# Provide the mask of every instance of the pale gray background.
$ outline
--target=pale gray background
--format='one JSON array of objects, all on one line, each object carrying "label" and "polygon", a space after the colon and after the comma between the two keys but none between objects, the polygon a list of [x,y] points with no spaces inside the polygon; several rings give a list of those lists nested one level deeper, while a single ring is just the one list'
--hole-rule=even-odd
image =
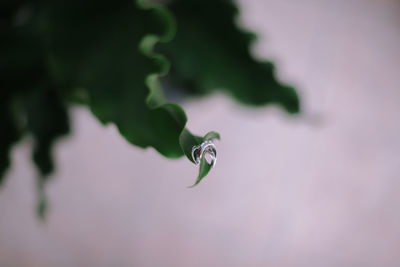
[{"label": "pale gray background", "polygon": [[35,202],[34,185],[35,171],[29,160],[30,140],[26,140],[13,150],[13,166],[0,193],[0,266],[174,266],[400,266],[400,105],[400,2],[393,0],[342,0],[338,1],[296,0],[242,0],[243,16],[238,20],[261,35],[253,50],[258,57],[273,59],[277,64],[280,79],[296,85],[301,92],[305,113],[299,118],[288,117],[276,107],[253,109],[241,107],[225,95],[217,94],[205,99],[188,101],[182,104],[189,115],[189,128],[200,135],[212,129],[221,132],[222,141],[217,144],[219,156],[217,166],[199,187],[186,189],[195,179],[197,168],[185,159],[169,160],[162,157],[152,149],[144,150],[128,145],[118,134],[113,126],[103,128],[86,109],[73,109],[74,134],[58,143],[55,155],[59,169],[47,189],[51,206],[45,223],[39,222],[34,215]]}]

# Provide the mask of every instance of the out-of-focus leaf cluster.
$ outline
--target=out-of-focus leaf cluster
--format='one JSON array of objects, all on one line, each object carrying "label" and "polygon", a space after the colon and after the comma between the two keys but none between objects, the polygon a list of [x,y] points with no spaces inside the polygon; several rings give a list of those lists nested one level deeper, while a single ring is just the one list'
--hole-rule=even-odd
[{"label": "out-of-focus leaf cluster", "polygon": [[[188,94],[205,94],[217,89],[225,90],[241,102],[251,105],[261,105],[271,103],[281,104],[288,112],[298,112],[299,102],[296,92],[290,87],[285,86],[276,80],[272,63],[256,61],[248,51],[253,35],[238,28],[235,22],[238,11],[234,4],[227,0],[182,0],[168,1],[167,6],[149,5],[143,1],[123,0],[109,1],[98,0],[0,0],[0,121],[2,128],[0,135],[0,183],[10,163],[10,149],[25,134],[30,134],[34,141],[32,158],[38,168],[42,181],[55,169],[51,154],[55,140],[69,132],[69,120],[67,106],[72,103],[87,105],[95,116],[104,124],[111,123],[115,124],[122,136],[132,144],[143,148],[153,147],[164,156],[174,158],[186,155],[191,162],[191,148],[208,138],[194,135],[185,127],[187,121],[186,114],[179,105],[165,101],[163,86],[173,87]],[[208,173],[207,162],[203,159],[197,183]]]}]

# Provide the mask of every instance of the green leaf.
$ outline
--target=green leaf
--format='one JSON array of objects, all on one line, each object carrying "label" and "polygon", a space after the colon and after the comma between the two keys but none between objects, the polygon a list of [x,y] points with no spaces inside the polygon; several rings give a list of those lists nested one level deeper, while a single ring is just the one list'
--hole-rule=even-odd
[{"label": "green leaf", "polygon": [[52,158],[52,147],[55,141],[60,137],[69,133],[69,120],[66,108],[58,91],[51,85],[41,85],[43,86],[31,90],[25,94],[24,103],[26,114],[28,131],[33,134],[34,142],[34,147],[32,155],[33,160],[41,173],[41,177],[44,179],[54,170],[54,164]]},{"label": "green leaf", "polygon": [[208,133],[204,136],[203,141],[206,140],[211,140],[216,139],[220,140],[220,136],[219,133],[215,132],[210,132]]},{"label": "green leaf", "polygon": [[[9,164],[8,154],[11,147],[17,140],[21,133],[32,133],[35,141],[35,145],[33,153],[33,159],[43,176],[49,174],[53,168],[51,156],[51,147],[55,139],[66,132],[64,124],[68,125],[65,107],[60,108],[52,95],[47,92],[52,80],[49,74],[46,61],[46,40],[43,28],[43,15],[42,10],[37,3],[28,3],[31,1],[9,1],[1,3],[2,17],[2,24],[0,28],[0,34],[3,38],[0,44],[0,56],[1,114],[0,122],[5,129],[0,136],[0,152],[1,156],[0,165],[0,176],[4,177],[4,171]],[[62,113],[61,118],[57,117]],[[60,122],[62,125],[60,130]]]},{"label": "green leaf", "polygon": [[205,153],[201,158],[199,170],[199,173],[196,181],[192,186],[188,187],[191,188],[199,184],[204,177],[208,174],[212,167],[212,165],[208,163],[205,157]]},{"label": "green leaf", "polygon": [[51,35],[54,36],[52,64],[56,70],[59,81],[72,87],[86,88],[88,93],[88,104],[93,112],[104,124],[115,123],[119,131],[128,141],[137,146],[144,148],[151,146],[167,157],[179,157],[183,155],[179,140],[187,120],[185,113],[178,105],[166,102],[161,88],[158,82],[158,77],[168,72],[168,62],[160,55],[153,53],[153,47],[157,42],[168,40],[173,33],[174,26],[173,21],[165,10],[159,7],[155,7],[144,9],[137,6],[130,0],[123,0],[115,2],[103,1],[84,1],[65,1],[62,5],[56,4],[53,8],[51,23],[53,30]]},{"label": "green leaf", "polygon": [[166,101],[159,83],[159,77],[167,73],[169,68],[169,63],[163,56],[155,53],[153,49],[156,44],[161,41],[168,41],[173,35],[175,27],[173,20],[165,9],[152,6],[135,6],[131,0],[123,0],[111,6],[109,2],[89,1],[81,4],[78,10],[74,1],[68,1],[53,13],[52,19],[54,42],[53,64],[61,81],[74,87],[86,88],[88,93],[88,104],[95,115],[104,123],[115,123],[122,135],[133,144],[144,148],[151,146],[167,157],[179,157],[184,154],[192,161],[190,154],[193,145],[198,144],[202,139],[191,134],[185,127],[187,119],[182,107]]},{"label": "green leaf", "polygon": [[[186,130],[182,133],[181,137],[182,147],[185,148],[184,152],[187,157],[194,163],[195,163],[193,158],[192,157],[192,148],[199,145],[205,141],[208,140],[212,140],[216,139],[220,140],[220,136],[219,134],[215,132],[211,132],[207,133],[204,137],[195,136],[191,134],[188,130]],[[208,174],[212,167],[213,166],[209,163],[208,163],[205,157],[205,153],[204,153],[201,158],[200,162],[199,173],[195,183],[191,186],[189,187],[193,187],[200,183],[203,178]]]},{"label": "green leaf", "polygon": [[170,40],[176,31],[174,21],[166,9],[139,1],[137,6],[132,0],[123,0],[111,2],[103,0],[95,1],[61,0],[56,2],[48,1],[37,2],[24,0],[17,2],[9,1],[1,4],[3,17],[0,32],[4,39],[0,44],[0,55],[1,89],[7,97],[2,97],[0,121],[10,130],[1,135],[0,148],[0,170],[2,174],[9,164],[8,154],[12,144],[17,140],[17,128],[13,117],[10,112],[11,98],[17,98],[23,107],[19,112],[27,117],[27,122],[25,132],[32,133],[34,140],[33,159],[40,171],[40,180],[45,179],[55,167],[51,157],[51,146],[58,137],[68,132],[68,118],[62,97],[78,100],[82,105],[86,103],[103,124],[115,123],[122,135],[131,143],[143,148],[151,146],[167,157],[180,157],[193,147],[181,140],[185,137],[199,141],[198,137],[191,134],[185,127],[187,120],[186,115],[180,106],[166,101],[158,79],[169,71],[169,62],[161,55],[154,52],[154,46],[158,43]]},{"label": "green leaf", "polygon": [[159,50],[171,60],[171,71],[165,80],[173,85],[198,94],[208,93],[216,89],[223,89],[245,104],[256,105],[263,105],[269,103],[281,104],[288,112],[299,112],[299,101],[296,91],[292,88],[282,84],[276,79],[274,66],[269,62],[262,62],[255,60],[249,52],[249,48],[254,38],[254,34],[239,29],[235,22],[238,12],[232,1],[224,0],[176,0],[171,2],[169,8],[176,18],[178,28],[176,36],[171,42],[161,45]]},{"label": "green leaf", "polygon": [[192,149],[193,147],[198,145],[201,144],[203,139],[200,137],[192,134],[188,129],[184,129],[181,134],[180,137],[179,141],[183,151],[186,156],[191,162],[195,163],[192,157],[191,152],[192,154]]},{"label": "green leaf", "polygon": [[14,115],[12,111],[10,105],[9,98],[3,91],[0,95],[0,123],[3,129],[0,133],[0,187],[4,180],[4,174],[10,164],[10,151],[13,144],[19,140],[20,134],[14,120]]},{"label": "green leaf", "polygon": [[43,221],[44,221],[45,218],[48,211],[48,203],[46,195],[44,186],[45,186],[43,177],[42,179],[40,176],[37,180],[36,193],[37,197],[36,212],[37,218]]}]

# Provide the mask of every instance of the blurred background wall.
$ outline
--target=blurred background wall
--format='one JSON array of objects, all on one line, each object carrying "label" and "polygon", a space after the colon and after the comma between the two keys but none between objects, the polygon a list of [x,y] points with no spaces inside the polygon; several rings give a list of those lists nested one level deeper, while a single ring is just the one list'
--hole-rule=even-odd
[{"label": "blurred background wall", "polygon": [[205,99],[195,99],[182,103],[190,118],[189,126],[196,134],[216,129],[222,136],[222,141],[217,144],[219,157],[216,167],[198,187],[187,189],[193,182],[198,170],[185,159],[167,160],[151,149],[144,150],[128,145],[119,135],[113,125],[103,128],[85,108],[73,109],[73,135],[59,142],[55,152],[58,169],[47,189],[49,211],[45,223],[35,217],[35,171],[29,160],[30,141],[26,140],[13,150],[13,168],[9,171],[6,185],[0,190],[0,266],[262,266],[400,266],[400,118],[400,2],[393,0],[318,1],[314,0],[241,0],[242,14],[239,22],[260,34],[259,42],[254,46],[254,54],[277,62],[278,75],[283,81],[296,84],[302,96],[304,113],[298,117],[288,117],[276,108],[247,109],[233,102],[229,97],[217,94]]}]

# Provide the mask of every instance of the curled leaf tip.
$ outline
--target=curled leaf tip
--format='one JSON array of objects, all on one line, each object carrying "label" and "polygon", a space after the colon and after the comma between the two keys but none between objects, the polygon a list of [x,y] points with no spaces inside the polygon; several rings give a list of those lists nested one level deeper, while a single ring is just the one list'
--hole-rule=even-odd
[{"label": "curled leaf tip", "polygon": [[[217,153],[215,144],[211,141],[214,139],[220,139],[220,135],[215,132],[208,132],[202,139],[202,143],[198,145],[193,146],[191,155],[193,161],[196,165],[200,165],[199,169],[199,173],[195,183],[191,186],[189,188],[193,187],[200,183],[203,178],[208,174],[211,169],[215,166],[217,158]],[[206,157],[208,154],[210,158],[210,163]]]}]

